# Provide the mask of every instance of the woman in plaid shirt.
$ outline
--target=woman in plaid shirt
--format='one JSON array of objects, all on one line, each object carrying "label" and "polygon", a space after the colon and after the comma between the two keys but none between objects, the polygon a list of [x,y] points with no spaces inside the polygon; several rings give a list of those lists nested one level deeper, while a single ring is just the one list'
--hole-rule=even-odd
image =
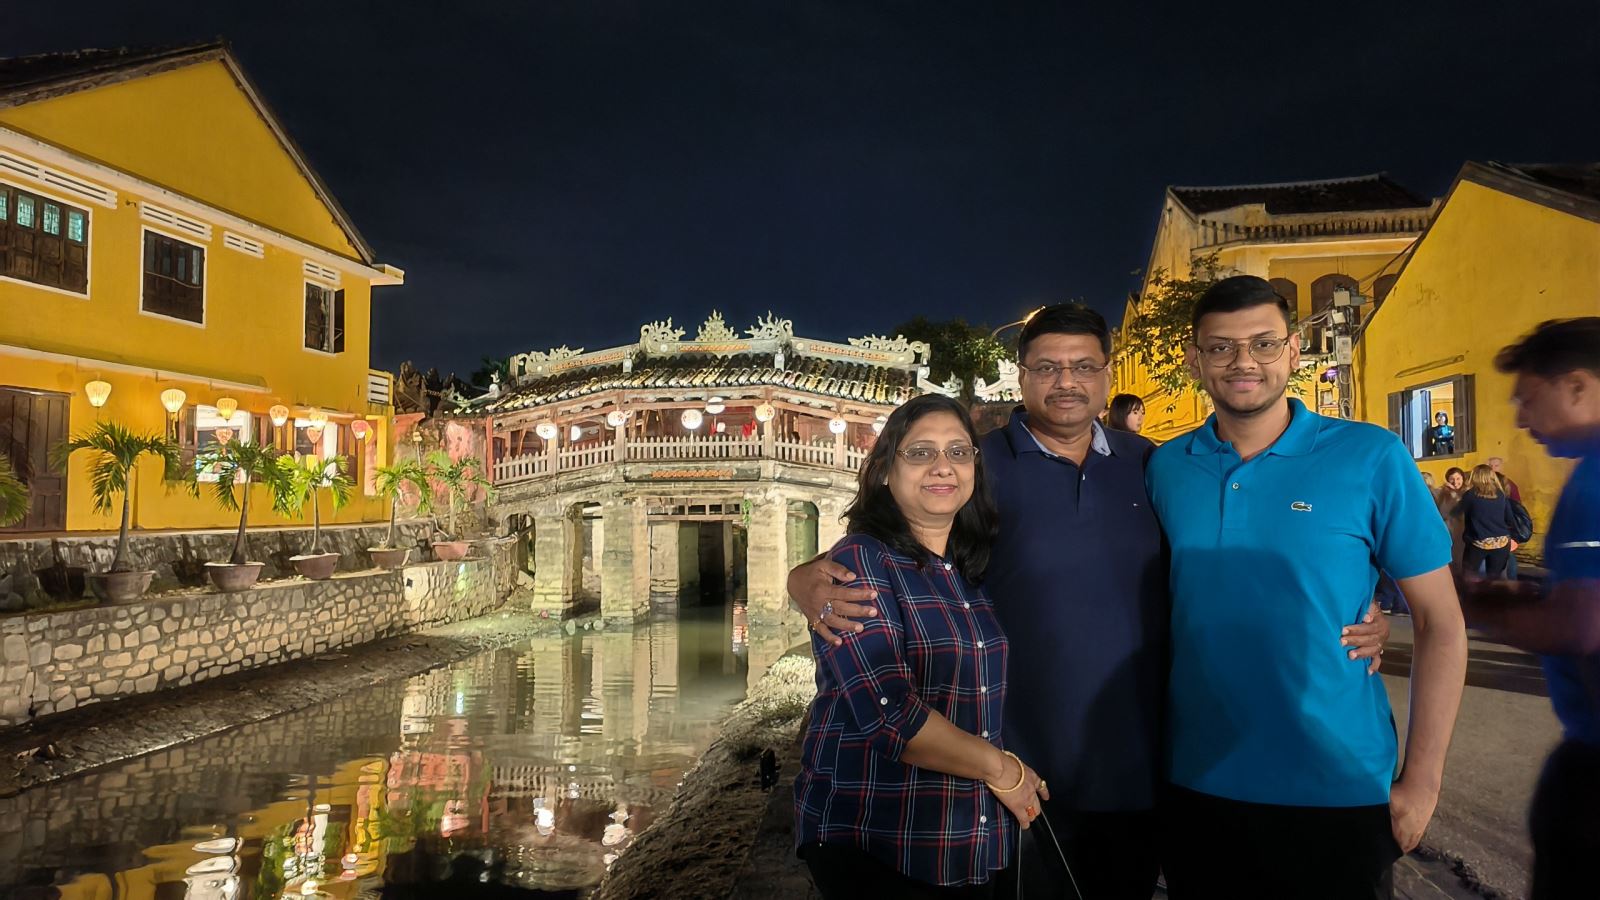
[{"label": "woman in plaid shirt", "polygon": [[830,558],[856,574],[853,583],[875,589],[879,614],[845,635],[837,648],[814,637],[818,685],[795,791],[797,847],[823,897],[989,897],[991,872],[1004,867],[1015,851],[1017,824],[1026,829],[1049,792],[1031,768],[1001,746],[1007,643],[979,582],[987,563],[997,520],[977,450],[977,436],[962,405],[946,397],[927,394],[895,410],[862,467],[858,495],[846,514],[849,534],[830,551]]}]

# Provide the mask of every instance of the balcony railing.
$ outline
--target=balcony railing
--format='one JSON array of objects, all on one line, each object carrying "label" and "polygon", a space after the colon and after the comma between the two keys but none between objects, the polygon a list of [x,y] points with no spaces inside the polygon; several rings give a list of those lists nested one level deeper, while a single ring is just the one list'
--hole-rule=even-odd
[{"label": "balcony railing", "polygon": [[852,471],[858,471],[868,452],[839,442],[811,443],[774,440],[759,436],[713,435],[638,437],[603,444],[591,443],[547,452],[506,457],[494,464],[493,483],[504,484],[614,464],[621,460],[631,463],[672,462],[702,462],[714,460],[757,460],[766,459]]}]

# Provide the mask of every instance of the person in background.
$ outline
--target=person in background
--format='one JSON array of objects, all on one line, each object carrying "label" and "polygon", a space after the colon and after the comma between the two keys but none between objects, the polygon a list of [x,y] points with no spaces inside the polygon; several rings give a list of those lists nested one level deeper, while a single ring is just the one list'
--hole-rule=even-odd
[{"label": "person in background", "polygon": [[[1489,458],[1486,463],[1493,471],[1500,482],[1503,489],[1509,498],[1519,504],[1523,503],[1519,485],[1503,473],[1504,459],[1498,456]],[[1515,554],[1519,547],[1516,541],[1512,540],[1509,546],[1510,553],[1507,561],[1506,578],[1513,581],[1517,579],[1517,558]]]},{"label": "person in background", "polygon": [[1492,469],[1485,464],[1473,468],[1468,489],[1463,495],[1454,513],[1462,518],[1464,546],[1462,565],[1466,573],[1477,573],[1481,564],[1486,578],[1495,579],[1502,578],[1510,552],[1511,511],[1508,499]]},{"label": "person in background", "polygon": [[1462,598],[1468,621],[1498,640],[1542,655],[1549,696],[1564,729],[1564,740],[1548,758],[1532,801],[1529,824],[1535,852],[1531,896],[1535,900],[1593,896],[1595,859],[1600,859],[1600,545],[1600,316],[1547,322],[1498,354],[1496,368],[1515,377],[1512,397],[1517,409],[1517,424],[1555,456],[1578,461],[1561,494],[1546,534],[1544,552],[1549,573],[1543,589],[1529,582],[1465,582]]},{"label": "person in background", "polygon": [[1431,472],[1424,471],[1420,473],[1424,482],[1428,487],[1431,495],[1436,497],[1439,489],[1435,477]]},{"label": "person in background", "polygon": [[1429,447],[1429,455],[1451,455],[1455,453],[1455,429],[1449,422],[1449,415],[1445,412],[1441,411],[1435,414],[1435,425],[1428,430],[1427,435]]},{"label": "person in background", "polygon": [[1452,542],[1452,558],[1455,563],[1460,564],[1463,550],[1463,542],[1462,538],[1463,522],[1455,513],[1466,487],[1466,473],[1460,467],[1451,467],[1445,472],[1444,483],[1436,494],[1436,503],[1441,516],[1445,520]]},{"label": "person in background", "polygon": [[1145,417],[1145,411],[1142,399],[1135,395],[1123,393],[1112,398],[1106,420],[1107,427],[1137,434],[1141,432]]}]

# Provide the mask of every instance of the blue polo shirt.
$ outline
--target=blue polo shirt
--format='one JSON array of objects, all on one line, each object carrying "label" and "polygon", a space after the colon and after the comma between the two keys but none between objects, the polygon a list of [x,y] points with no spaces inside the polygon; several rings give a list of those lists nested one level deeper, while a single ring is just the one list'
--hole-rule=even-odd
[{"label": "blue polo shirt", "polygon": [[[1600,446],[1591,446],[1571,475],[1560,497],[1545,539],[1544,553],[1551,585],[1569,580],[1600,579]],[[1553,706],[1568,739],[1600,747],[1600,654],[1592,655],[1545,656],[1543,661],[1547,685]]]},{"label": "blue polo shirt", "polygon": [[1386,803],[1396,764],[1396,733],[1382,680],[1366,674],[1366,660],[1350,660],[1339,643],[1340,627],[1359,622],[1371,602],[1380,567],[1399,580],[1430,572],[1451,562],[1451,538],[1413,461],[1396,435],[1371,424],[1321,417],[1291,398],[1291,424],[1271,447],[1246,462],[1217,435],[1215,415],[1200,428],[1157,449],[1147,469],[1150,494],[1171,546],[1172,626],[1168,776],[1176,785],[1214,796],[1249,802],[1299,806],[1344,807]]},{"label": "blue polo shirt", "polygon": [[1082,466],[1044,450],[1026,426],[1026,413],[1019,409],[1005,427],[991,432],[980,441],[984,463],[999,510],[1000,528],[984,584],[1011,645],[1004,734],[1007,746],[1048,780],[1052,797],[1070,808],[1088,811],[1132,811],[1152,808],[1159,776],[1167,626],[1166,571],[1161,532],[1145,491],[1144,467],[1153,445],[1138,435],[1095,427],[1094,443]]}]

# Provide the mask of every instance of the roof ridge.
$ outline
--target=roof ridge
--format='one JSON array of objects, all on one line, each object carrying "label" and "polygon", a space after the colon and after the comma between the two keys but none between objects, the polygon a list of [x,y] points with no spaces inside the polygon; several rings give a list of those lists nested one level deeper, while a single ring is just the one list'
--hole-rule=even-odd
[{"label": "roof ridge", "polygon": [[1301,187],[1321,185],[1340,184],[1382,180],[1387,177],[1387,172],[1378,172],[1365,175],[1340,178],[1331,178],[1284,182],[1230,185],[1190,186],[1170,185],[1168,189],[1175,191],[1217,191],[1255,189]]},{"label": "roof ridge", "polygon": [[99,48],[95,47],[4,57],[0,57],[0,68],[50,61],[72,62],[83,61],[83,66],[68,71],[56,70],[45,71],[32,78],[24,78],[7,85],[7,90],[13,92],[37,87],[55,82],[80,79],[91,73],[102,73],[195,55],[228,50],[228,43],[219,37],[208,41],[183,44]]}]

